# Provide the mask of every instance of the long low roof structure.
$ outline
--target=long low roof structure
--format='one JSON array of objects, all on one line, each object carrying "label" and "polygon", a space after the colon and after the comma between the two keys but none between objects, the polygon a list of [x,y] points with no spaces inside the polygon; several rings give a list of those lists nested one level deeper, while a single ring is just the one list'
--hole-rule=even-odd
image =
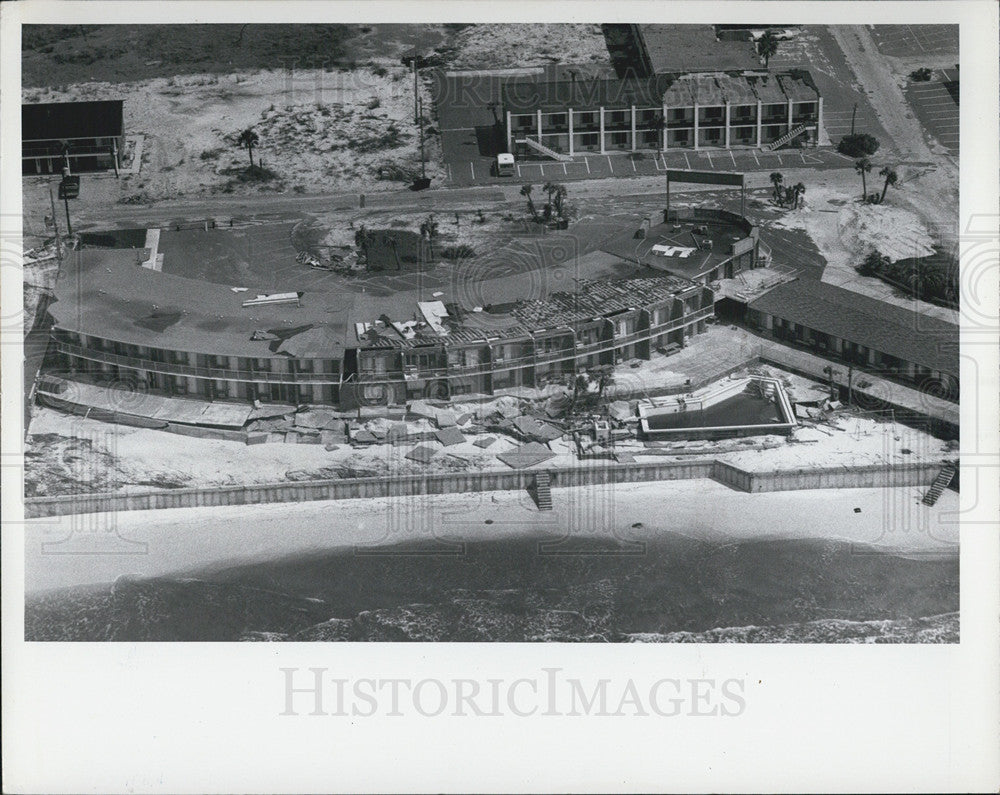
[{"label": "long low roof structure", "polygon": [[[165,350],[254,358],[285,357],[339,360],[347,349],[389,347],[416,348],[431,344],[459,345],[480,340],[522,336],[541,329],[618,311],[626,304],[654,301],[697,286],[668,274],[638,280],[639,268],[623,263],[579,264],[577,277],[549,284],[541,270],[479,279],[464,296],[462,289],[434,294],[448,313],[436,330],[418,312],[419,303],[431,297],[419,289],[383,291],[350,282],[350,278],[330,275],[321,283],[306,265],[285,267],[277,283],[261,270],[267,263],[252,266],[244,286],[219,283],[195,276],[203,266],[177,269],[189,275],[141,266],[150,253],[146,248],[83,247],[64,259],[49,311],[58,329],[118,342]],[[291,290],[292,299],[247,306],[248,299]],[[202,234],[228,236],[228,230],[213,230]],[[297,290],[296,268],[301,269],[302,290]]]},{"label": "long low roof structure", "polygon": [[797,279],[777,286],[748,304],[748,309],[772,315],[826,334],[850,341],[914,364],[959,377],[959,327],[951,323],[866,296],[831,284],[814,280]]}]

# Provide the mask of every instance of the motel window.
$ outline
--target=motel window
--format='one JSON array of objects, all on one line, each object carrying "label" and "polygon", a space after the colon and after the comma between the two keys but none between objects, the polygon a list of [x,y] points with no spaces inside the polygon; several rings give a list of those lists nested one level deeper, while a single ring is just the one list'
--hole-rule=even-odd
[{"label": "motel window", "polygon": [[686,119],[688,114],[686,109],[671,109],[669,112],[669,117],[671,121],[682,121]]},{"label": "motel window", "polygon": [[751,118],[752,112],[752,108],[749,106],[738,106],[732,110],[731,115],[738,119],[747,119]]},{"label": "motel window", "polygon": [[639,120],[644,124],[649,124],[654,123],[657,117],[657,112],[654,110],[650,110],[642,110],[639,115]]},{"label": "motel window", "polygon": [[706,130],[706,140],[712,142],[718,142],[721,138],[721,131],[717,129]]},{"label": "motel window", "polygon": [[613,146],[624,146],[628,144],[629,135],[623,132],[611,133],[610,139]]},{"label": "motel window", "polygon": [[299,402],[306,403],[311,403],[314,397],[313,392],[313,387],[310,385],[301,385],[298,387],[299,397]]},{"label": "motel window", "polygon": [[264,358],[260,359],[256,359],[256,368],[258,371],[269,372],[271,371],[271,363],[270,359]]},{"label": "motel window", "polygon": [[216,396],[223,397],[229,396],[229,382],[220,380],[217,380],[213,382],[214,384],[214,392]]},{"label": "motel window", "polygon": [[626,120],[626,115],[625,111],[613,111],[610,115],[610,122],[617,125],[624,124]]},{"label": "motel window", "polygon": [[675,136],[675,140],[679,143],[687,143],[689,139],[689,130],[682,130],[677,132]]},{"label": "motel window", "polygon": [[580,114],[580,121],[581,125],[592,125],[597,123],[597,114],[590,112],[585,112]]},{"label": "motel window", "polygon": [[303,373],[312,373],[314,370],[314,368],[312,360],[305,359],[307,360],[296,360],[296,368],[298,372]]},{"label": "motel window", "polygon": [[599,133],[588,133],[581,136],[581,141],[583,146],[599,146]]},{"label": "motel window", "polygon": [[[567,114],[563,113],[559,113],[550,115],[547,120],[547,123],[555,127],[565,127],[567,123]],[[543,124],[546,122],[543,119]]]},{"label": "motel window", "polygon": [[659,133],[655,131],[647,131],[643,133],[643,139],[644,143],[649,144],[654,144],[658,143],[659,139]]}]

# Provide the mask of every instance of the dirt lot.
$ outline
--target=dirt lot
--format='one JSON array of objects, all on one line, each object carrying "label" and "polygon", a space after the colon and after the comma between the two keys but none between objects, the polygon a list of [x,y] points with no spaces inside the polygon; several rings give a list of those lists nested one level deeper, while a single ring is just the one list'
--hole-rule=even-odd
[{"label": "dirt lot", "polygon": [[[348,71],[313,70],[191,75],[126,83],[85,83],[53,89],[26,89],[25,101],[124,98],[127,132],[146,136],[141,174],[118,181],[119,199],[145,200],[217,192],[369,190],[396,188],[420,174],[418,127],[414,120],[412,83],[404,66],[378,63]],[[251,126],[261,139],[254,156],[274,177],[262,179],[248,179],[249,154],[235,143],[240,131]],[[435,135],[427,135],[428,176],[436,176],[439,156]],[[424,95],[425,110],[430,98]]]},{"label": "dirt lot", "polygon": [[451,66],[464,69],[488,68],[495,69],[534,66],[556,63],[609,63],[609,55],[599,24],[482,24],[468,27],[457,34],[452,43],[454,51],[447,56]]}]

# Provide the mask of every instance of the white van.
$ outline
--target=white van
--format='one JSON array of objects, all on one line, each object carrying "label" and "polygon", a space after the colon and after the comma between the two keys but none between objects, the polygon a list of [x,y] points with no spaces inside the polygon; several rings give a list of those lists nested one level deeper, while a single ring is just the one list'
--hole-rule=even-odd
[{"label": "white van", "polygon": [[496,175],[502,177],[515,175],[515,159],[513,154],[507,153],[499,153],[496,159]]}]

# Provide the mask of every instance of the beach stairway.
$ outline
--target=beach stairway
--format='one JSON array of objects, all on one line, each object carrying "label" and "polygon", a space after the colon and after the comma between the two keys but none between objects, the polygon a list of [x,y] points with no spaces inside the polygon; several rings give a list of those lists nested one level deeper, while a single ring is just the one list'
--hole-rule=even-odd
[{"label": "beach stairway", "polygon": [[774,141],[767,144],[761,147],[761,151],[771,151],[785,145],[799,135],[806,131],[810,125],[802,124],[795,127],[787,133]]},{"label": "beach stairway", "polygon": [[535,476],[535,494],[536,502],[540,511],[551,511],[553,507],[551,492],[551,478],[549,472],[545,471],[540,471]]},{"label": "beach stairway", "polygon": [[550,148],[531,138],[525,138],[514,141],[518,144],[524,145],[543,155],[558,161],[573,161],[573,157],[558,152]]},{"label": "beach stairway", "polygon": [[941,470],[921,501],[924,505],[933,506],[937,501],[943,492],[951,483],[956,473],[956,466],[953,464],[946,464]]}]

